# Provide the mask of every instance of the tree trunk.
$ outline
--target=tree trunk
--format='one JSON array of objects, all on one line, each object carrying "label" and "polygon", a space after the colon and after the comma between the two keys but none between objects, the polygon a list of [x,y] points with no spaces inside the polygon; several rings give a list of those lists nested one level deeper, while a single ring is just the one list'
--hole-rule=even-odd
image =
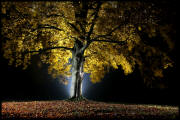
[{"label": "tree trunk", "polygon": [[84,71],[83,73],[84,56],[83,53],[80,48],[79,46],[77,47],[75,47],[75,49],[72,53],[72,77],[71,92],[71,97],[74,98],[81,98],[82,96],[82,83]]}]

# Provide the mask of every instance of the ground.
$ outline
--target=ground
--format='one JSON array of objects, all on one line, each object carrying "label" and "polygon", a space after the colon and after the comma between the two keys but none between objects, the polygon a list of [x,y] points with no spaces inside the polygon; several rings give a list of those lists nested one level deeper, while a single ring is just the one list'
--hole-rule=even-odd
[{"label": "ground", "polygon": [[9,102],[2,102],[2,118],[5,119],[9,119],[13,118],[24,119],[26,118],[31,119],[58,119],[62,120],[67,119],[71,120],[76,119],[90,120],[94,119],[103,120],[135,120],[139,119],[144,120],[150,119],[157,120],[174,120],[178,119],[179,115],[179,108],[174,106],[151,105],[135,104],[123,104],[111,103],[99,102],[87,100],[78,101],[64,100],[57,100],[55,101],[39,101],[19,102],[15,101]]}]

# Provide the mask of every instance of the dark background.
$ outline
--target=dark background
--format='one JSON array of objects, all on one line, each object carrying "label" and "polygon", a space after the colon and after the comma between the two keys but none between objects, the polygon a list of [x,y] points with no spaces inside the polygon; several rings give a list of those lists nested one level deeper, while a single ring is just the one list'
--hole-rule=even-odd
[{"label": "dark background", "polygon": [[[168,87],[163,89],[157,88],[149,88],[145,86],[137,68],[131,75],[125,76],[121,69],[115,70],[111,70],[104,78],[101,83],[93,84],[92,85],[87,74],[83,83],[83,94],[86,98],[99,101],[113,102],[124,103],[136,103],[155,104],[178,105],[178,84],[179,76],[178,78],[177,59],[177,45],[176,43],[175,48],[172,52],[171,56],[175,63],[173,68],[170,68],[165,71],[165,81],[164,81],[167,86]],[[31,66],[29,66],[27,70],[22,70],[22,68],[16,68],[12,66],[8,66],[8,60],[4,59],[2,49],[0,52],[0,77],[1,99],[2,101],[27,100],[60,100],[69,98],[69,90],[68,86],[66,86],[60,83],[56,79],[52,79],[50,75],[47,74],[47,67],[48,66],[44,65],[40,68],[38,68],[37,63],[37,58],[33,59]],[[173,8],[177,2],[172,0],[171,5],[171,9],[169,4],[164,4],[167,6],[163,6],[167,9],[167,16],[165,16],[165,22],[174,23],[174,27],[178,23],[175,15],[171,17],[171,10],[173,14],[176,12],[176,8]],[[173,38],[177,40],[176,36]],[[0,41],[0,46],[2,45]]]},{"label": "dark background", "polygon": [[[115,70],[110,70],[110,74],[109,72],[100,83],[92,84],[89,79],[89,75],[87,73],[83,85],[83,95],[87,98],[93,100],[110,102],[127,103],[135,103],[155,104],[174,105],[178,105],[178,83],[177,85],[178,80],[177,73],[175,68],[171,68],[166,71],[166,85],[168,85],[168,88],[161,89],[159,88],[149,88],[145,86],[138,70],[137,69],[131,74],[126,77],[121,69]],[[52,79],[50,75],[47,74],[47,66],[45,65],[40,68],[39,69],[37,65],[36,58],[34,57],[31,65],[26,70],[22,70],[22,68],[16,68],[12,66],[8,66],[8,61],[2,57],[2,53],[0,59],[1,79],[0,77],[1,83],[1,93],[2,101],[16,101],[16,100],[20,101],[27,100],[27,101],[32,100],[60,100],[69,98],[69,94],[68,85],[64,85],[60,83],[56,79]]]}]

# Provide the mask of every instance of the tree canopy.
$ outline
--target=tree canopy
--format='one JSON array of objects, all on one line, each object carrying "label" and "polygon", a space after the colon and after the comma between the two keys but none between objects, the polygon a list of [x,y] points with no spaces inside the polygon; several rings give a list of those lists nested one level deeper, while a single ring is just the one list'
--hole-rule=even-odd
[{"label": "tree canopy", "polygon": [[[32,55],[39,54],[42,63],[49,64],[48,73],[55,77],[61,75],[66,76],[70,75],[72,52],[75,42],[80,41],[84,47],[85,52],[84,53],[85,58],[84,65],[84,72],[89,73],[92,83],[100,82],[101,80],[111,67],[117,69],[121,66],[126,75],[133,72],[135,65],[137,65],[146,83],[149,84],[156,79],[163,78],[163,70],[173,66],[173,62],[169,55],[170,51],[172,51],[174,47],[174,42],[172,37],[173,31],[172,23],[163,22],[161,15],[164,15],[164,8],[150,2],[135,1],[129,2],[124,1],[120,2],[116,1],[110,2],[93,1],[85,2],[80,1],[76,2],[71,1],[59,2],[44,2],[40,1],[38,2],[1,2],[2,21],[2,29],[1,33],[3,37],[3,44],[2,48],[4,52],[4,57],[9,60],[9,65],[22,66],[25,70],[31,62]],[[165,45],[165,50],[162,46],[158,47],[159,43]]]}]

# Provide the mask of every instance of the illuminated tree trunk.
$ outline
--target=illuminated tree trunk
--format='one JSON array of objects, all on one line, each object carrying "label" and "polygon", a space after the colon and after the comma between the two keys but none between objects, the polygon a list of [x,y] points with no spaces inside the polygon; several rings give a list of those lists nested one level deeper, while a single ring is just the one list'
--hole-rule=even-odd
[{"label": "illuminated tree trunk", "polygon": [[83,56],[84,52],[82,51],[81,50],[82,46],[81,42],[76,42],[74,48],[73,52],[72,53],[72,77],[71,92],[71,97],[74,98],[81,98],[82,96],[82,86],[83,74],[84,74],[83,70],[84,58],[84,54]]},{"label": "illuminated tree trunk", "polygon": [[[72,81],[71,92],[71,97],[74,98],[82,99],[82,84],[84,72],[83,71],[83,66],[85,58],[84,57],[84,50],[87,48],[88,44],[87,45],[83,45],[83,42],[79,41],[81,40],[76,39],[72,52]],[[76,10],[75,15],[76,21],[77,19],[77,24],[79,24],[81,28],[82,32],[82,34],[86,35],[85,28],[86,21],[88,10],[88,6],[87,2],[79,2],[75,1],[77,2],[73,2],[73,6],[74,6]],[[78,33],[79,31],[76,27],[73,27]]]}]

